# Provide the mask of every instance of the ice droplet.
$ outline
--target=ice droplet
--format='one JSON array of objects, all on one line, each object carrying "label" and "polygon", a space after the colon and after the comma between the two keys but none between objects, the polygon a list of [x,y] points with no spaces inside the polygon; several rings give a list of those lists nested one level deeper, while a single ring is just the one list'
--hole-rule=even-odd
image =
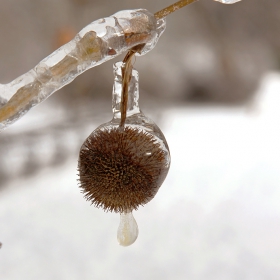
[{"label": "ice droplet", "polygon": [[138,236],[138,226],[132,214],[132,212],[129,212],[125,213],[121,213],[120,216],[120,223],[118,228],[117,237],[118,241],[121,246],[129,246],[135,242]]},{"label": "ice droplet", "polygon": [[225,4],[233,4],[238,2],[242,0],[215,0],[215,1]]}]

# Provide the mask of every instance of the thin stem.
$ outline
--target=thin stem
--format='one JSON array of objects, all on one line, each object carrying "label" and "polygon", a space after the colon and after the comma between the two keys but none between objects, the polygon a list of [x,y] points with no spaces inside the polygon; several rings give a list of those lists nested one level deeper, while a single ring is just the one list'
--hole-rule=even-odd
[{"label": "thin stem", "polygon": [[132,66],[131,62],[136,52],[141,52],[141,51],[145,45],[146,44],[140,44],[129,50],[125,57],[123,61],[122,72],[122,84],[121,105],[121,121],[119,127],[123,127],[125,123],[127,112],[128,95],[129,85],[131,79],[132,71]]},{"label": "thin stem", "polygon": [[197,0],[181,0],[177,2],[155,13],[154,15],[156,19],[160,19],[165,17],[181,8],[194,2],[199,1]]}]

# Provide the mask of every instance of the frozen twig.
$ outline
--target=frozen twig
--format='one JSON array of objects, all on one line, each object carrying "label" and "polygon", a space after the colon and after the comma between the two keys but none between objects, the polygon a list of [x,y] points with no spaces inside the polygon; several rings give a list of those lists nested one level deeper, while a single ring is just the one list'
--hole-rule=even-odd
[{"label": "frozen twig", "polygon": [[143,9],[139,10],[131,10],[121,11],[107,18],[100,19],[90,24],[80,31],[74,39],[57,50],[43,60],[31,70],[8,84],[0,85],[0,131],[14,122],[26,113],[30,109],[44,100],[57,90],[74,80],[77,76],[89,69],[115,57],[120,54],[127,51],[140,44],[145,44],[140,54],[145,54],[155,46],[160,36],[165,29],[165,19],[156,19],[153,14]]},{"label": "frozen twig", "polygon": [[[179,9],[198,0],[181,0],[154,14],[154,15],[143,9],[121,11],[107,18],[100,19],[91,23],[78,33],[74,39],[60,48],[44,59],[36,66],[31,70],[7,84],[0,84],[0,131],[13,123],[32,108],[43,101],[56,91],[72,81],[79,75],[85,71],[115,57],[120,54],[129,50],[138,45],[145,45],[141,52],[141,56],[154,48],[160,36],[165,29],[165,17]],[[241,0],[215,0],[225,4],[232,4]]]}]

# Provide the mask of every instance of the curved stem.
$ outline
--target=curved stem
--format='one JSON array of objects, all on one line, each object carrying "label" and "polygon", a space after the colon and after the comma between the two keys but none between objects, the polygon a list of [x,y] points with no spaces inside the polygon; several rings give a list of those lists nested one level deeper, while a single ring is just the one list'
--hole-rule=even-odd
[{"label": "curved stem", "polygon": [[127,110],[128,96],[129,84],[131,79],[132,71],[132,66],[131,62],[133,57],[134,57],[135,53],[139,52],[139,54],[145,45],[146,44],[141,44],[137,46],[128,51],[123,61],[122,74],[122,86],[121,105],[121,121],[119,127],[123,127],[125,123]]},{"label": "curved stem", "polygon": [[190,4],[199,0],[181,0],[155,13],[154,15],[156,19],[160,19],[165,17],[181,8]]}]

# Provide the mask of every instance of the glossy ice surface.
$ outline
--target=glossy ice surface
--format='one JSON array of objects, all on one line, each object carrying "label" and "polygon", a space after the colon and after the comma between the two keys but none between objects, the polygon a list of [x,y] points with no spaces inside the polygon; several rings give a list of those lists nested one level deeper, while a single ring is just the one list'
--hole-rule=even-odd
[{"label": "glossy ice surface", "polygon": [[157,21],[151,13],[146,10],[131,10],[121,11],[107,18],[100,19],[91,23],[78,33],[74,39],[60,48],[44,59],[36,66],[31,70],[8,84],[0,85],[0,131],[8,126],[24,115],[30,109],[44,100],[57,90],[69,83],[79,75],[85,71],[106,61],[115,57],[136,45],[145,43],[146,45],[141,54],[145,54],[154,47],[165,28],[165,20],[162,19]]}]

